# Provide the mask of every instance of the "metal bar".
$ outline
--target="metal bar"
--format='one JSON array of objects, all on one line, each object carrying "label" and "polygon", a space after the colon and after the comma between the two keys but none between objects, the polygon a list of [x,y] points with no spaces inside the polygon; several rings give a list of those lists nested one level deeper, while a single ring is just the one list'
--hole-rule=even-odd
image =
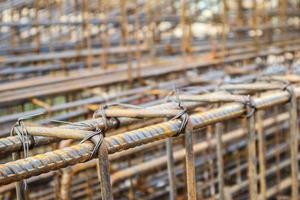
[{"label": "metal bar", "polygon": [[173,138],[167,138],[166,141],[167,158],[168,174],[169,186],[169,190],[170,200],[176,200],[177,198],[176,178],[176,177],[174,169],[174,163],[173,146]]},{"label": "metal bar", "polygon": [[[233,140],[234,140],[236,139],[231,139],[227,140],[226,138],[226,141],[230,141],[229,142]],[[158,167],[154,167],[152,168],[156,168]],[[214,142],[211,143],[214,144]],[[280,118],[282,118],[281,116]],[[227,134],[226,133],[226,135],[227,135]],[[196,146],[196,145],[195,144],[195,146]],[[196,149],[195,150],[196,152]],[[165,158],[165,160],[166,160],[166,159]],[[84,162],[84,164],[85,164],[85,163]],[[145,164],[146,164],[146,163],[145,162]],[[81,165],[81,164],[80,163],[80,165]]]},{"label": "metal bar", "polygon": [[[0,138],[0,154],[3,154],[16,151],[20,151],[22,148],[22,144],[20,140],[16,135],[12,137]],[[91,131],[93,126],[97,123],[97,128],[103,129],[105,125],[102,120],[98,119],[92,119],[84,121],[85,126],[82,126],[82,122],[73,123],[72,125],[68,125],[60,126],[60,128],[66,129],[70,128],[75,129],[81,128],[87,131]],[[55,129],[42,129],[44,130],[39,130],[31,135],[37,135],[45,133],[46,134],[59,137],[63,139],[67,139],[71,137],[70,134],[72,134],[70,130],[64,130],[65,134],[60,134],[55,131]],[[35,146],[40,146],[40,145],[52,143],[58,141],[58,138],[40,137],[34,137],[35,142]],[[149,108],[156,110],[167,109],[171,109],[175,107],[173,103],[168,103],[150,107]],[[123,126],[132,124],[138,122],[138,119],[128,118],[119,118],[120,124]],[[108,120],[107,129],[113,129],[118,124],[116,120]],[[74,132],[74,137],[77,137],[77,139],[82,139],[83,133],[87,133],[89,132],[79,131],[80,130]],[[188,109],[195,107],[198,103],[184,103]],[[30,140],[30,147],[32,145]],[[29,134],[31,134],[30,131],[29,129]]]},{"label": "metal bar", "polygon": [[105,115],[107,115],[107,117],[120,117],[139,118],[152,118],[165,117],[170,118],[175,116],[182,112],[181,110],[177,109],[163,109],[157,110],[144,108],[130,109],[110,108],[112,109],[105,109]]},{"label": "metal bar", "polygon": [[251,90],[256,92],[259,91],[270,90],[283,89],[285,85],[281,83],[270,83],[260,82],[262,83],[257,82],[256,83],[252,83],[232,84],[227,84],[220,86],[220,89],[227,90],[244,90],[251,91]]},{"label": "metal bar", "polygon": [[[0,149],[2,154],[19,150],[21,150],[22,147],[20,139],[18,137],[14,136],[15,137],[11,137],[0,139]],[[35,145],[37,146],[41,144],[44,144],[54,142],[58,140],[57,138],[50,138],[40,137],[36,138],[35,136]],[[156,110],[167,109],[171,109],[175,107],[174,104],[170,103],[166,103],[158,106],[154,106],[150,109]],[[89,125],[97,124],[98,128],[103,129],[104,127],[104,123],[98,119],[91,119],[93,120],[88,120],[83,123],[87,124],[91,124]],[[85,129],[86,130],[92,130],[92,127],[86,126],[87,127],[82,127],[82,123],[74,123],[74,125],[61,126],[63,127],[61,128],[76,128],[81,127]],[[133,123],[137,121],[136,119],[128,118],[120,118],[120,123],[123,125],[128,125]],[[199,105],[199,103],[191,102],[186,102],[185,104],[187,108],[192,108],[198,105]],[[117,122],[114,120],[108,120],[108,128],[111,128],[116,127]],[[208,99],[202,98],[199,100],[204,101],[206,100],[209,101],[215,98],[214,95],[210,96],[210,95],[206,97]],[[226,98],[221,98],[220,96],[216,96],[216,97],[220,98],[216,100],[226,99],[227,96],[223,96]],[[56,136],[63,137],[63,134],[56,134]],[[280,92],[279,93],[275,93],[274,99],[276,100],[276,94],[277,96]],[[300,92],[300,87],[297,93],[299,94]],[[63,138],[66,139],[70,137],[67,134],[67,138]],[[82,137],[77,138],[82,140]],[[74,138],[76,134],[74,132]],[[50,130],[54,130],[52,129],[47,129]],[[271,96],[270,99],[272,99]]]},{"label": "metal bar", "polygon": [[292,190],[292,200],[296,200],[299,199],[299,182],[298,177],[299,169],[297,155],[298,157],[298,148],[299,130],[297,120],[298,120],[297,113],[297,100],[294,87],[292,86],[288,86],[287,90],[288,89],[290,93],[289,111],[290,119],[290,130],[291,160],[291,170]]},{"label": "metal bar", "polygon": [[224,167],[223,158],[223,147],[222,136],[223,130],[224,128],[222,123],[216,123],[215,128],[215,135],[217,143],[217,158],[218,176],[218,184],[219,198],[220,200],[224,199],[225,200],[225,193],[224,176],[224,170],[223,165]]},{"label": "metal bar", "polygon": [[[60,168],[75,164],[81,162],[86,162],[91,154],[94,145],[86,141],[86,143],[77,145],[48,153],[39,155],[0,165],[0,180],[1,184],[7,184],[11,182],[19,180]],[[120,151],[167,138],[176,135],[180,128],[181,124],[181,120],[170,120],[172,121],[165,122],[155,125],[150,126],[133,131],[108,137],[105,138],[109,153],[111,154]],[[233,103],[222,107],[205,112],[195,114],[190,116],[190,120],[195,129],[240,116],[246,112],[244,106],[238,103]],[[262,109],[287,102],[289,98],[289,92],[284,91],[274,93],[265,95],[259,98],[253,99],[257,109]],[[29,163],[35,162],[35,159],[42,162],[38,162],[38,166],[33,166]],[[297,88],[295,88],[295,92],[297,93]],[[13,170],[9,168],[13,166]]]},{"label": "metal bar", "polygon": [[[231,141],[239,139],[246,135],[246,132],[243,131],[243,129],[238,129],[234,131],[229,133],[228,133],[223,136],[222,137],[222,142],[227,143]],[[114,154],[112,154],[108,157],[111,159],[117,159],[124,158],[124,156],[130,156],[130,155],[135,153],[141,151],[143,146],[142,146],[135,148],[128,151],[125,151]],[[96,164],[95,159],[91,161],[85,163],[81,163],[71,167],[73,173],[77,173],[81,170],[87,169],[93,167],[95,167]],[[202,142],[198,144],[195,144],[194,149],[195,153],[198,153],[205,150],[205,149],[209,147],[207,142]],[[263,122],[263,126],[268,129],[275,124],[276,121],[272,118],[269,118]],[[153,166],[153,165],[148,163],[146,164],[148,168],[158,168],[161,160],[163,161],[168,159],[162,158],[163,159],[158,158],[160,159],[155,159],[155,164],[157,165]],[[288,118],[288,113],[283,113],[285,114],[278,115],[279,122],[281,123],[285,122]],[[176,152],[174,158],[176,162],[179,159],[183,159],[184,157],[182,153],[183,152],[179,153]],[[113,183],[117,181],[121,176],[117,175],[119,173],[117,172],[113,176]],[[148,144],[144,146],[150,147],[154,147],[152,146],[157,145],[158,142]],[[135,173],[137,173],[144,167],[140,167],[140,168],[132,170]],[[216,146],[216,140],[213,140],[210,142],[212,146]],[[129,175],[131,173],[122,173],[120,174],[125,174]],[[173,138],[168,138],[171,139]]]},{"label": "metal bar", "polygon": [[266,200],[267,183],[266,182],[266,173],[265,154],[265,137],[264,132],[263,119],[264,111],[257,111],[256,114],[257,129],[258,141],[259,165],[260,183],[260,199],[262,200]]},{"label": "metal bar", "polygon": [[[25,184],[24,180],[22,180],[20,181],[15,183],[16,193],[17,200],[25,200],[29,198],[26,198]],[[22,153],[18,152],[17,153],[13,153],[12,156],[12,160],[14,160],[14,161],[18,159],[20,159],[20,154]]]},{"label": "metal bar", "polygon": [[[130,175],[132,176],[126,176],[125,178],[133,177],[138,174],[141,175],[141,173],[145,173],[147,172],[146,168],[147,169],[151,170],[156,169],[160,167],[157,165],[151,165],[152,161],[144,163],[132,167],[132,170],[131,170],[133,174]],[[116,172],[124,175],[129,173],[125,172],[129,170],[126,169],[123,171]],[[196,146],[198,146],[198,144],[195,145],[195,154],[196,153],[198,152],[199,154],[199,148],[197,147]],[[236,139],[238,138],[233,139],[235,138],[228,139],[226,135],[227,140],[225,141],[229,142]],[[154,161],[159,160],[157,159],[161,160],[160,158],[152,160]],[[163,159],[165,162],[166,164],[166,155],[164,159]],[[141,165],[145,165],[147,168],[142,167]],[[214,144],[215,146],[215,141],[211,144]],[[201,146],[203,146],[203,144],[199,144]],[[183,157],[180,159],[184,159],[184,155]],[[206,142],[202,142],[200,143],[204,143]],[[176,157],[177,160],[177,155]],[[229,134],[225,134],[227,135]],[[177,154],[177,152],[175,153]],[[242,139],[242,136],[241,137]],[[202,149],[203,151],[203,148]]]},{"label": "metal bar", "polygon": [[247,116],[247,120],[248,138],[248,171],[249,185],[249,189],[250,199],[252,200],[256,200],[258,199],[257,178],[257,173],[256,169],[257,165],[256,156],[257,158],[256,151],[256,142],[255,123],[255,119],[253,111],[253,109],[250,104],[246,107],[247,109],[247,115],[251,114],[249,115],[251,116]]},{"label": "metal bar", "polygon": [[185,157],[186,166],[186,170],[187,190],[187,196],[188,200],[196,200],[197,198],[196,180],[195,165],[195,159],[193,145],[194,147],[193,140],[193,128],[190,123],[189,121],[188,123],[185,132],[184,137],[185,135],[185,148],[186,152]]},{"label": "metal bar", "polygon": [[108,156],[108,150],[105,142],[104,140],[100,147],[98,155],[98,159],[97,172],[99,176],[100,183],[101,189],[101,195],[103,200],[113,200],[113,194],[112,187],[110,179],[110,172]]},{"label": "metal bar", "polygon": [[[36,89],[32,89],[32,94],[31,92],[30,97],[34,96],[38,97],[47,95],[60,93],[68,91],[68,92],[84,88],[89,88],[102,85],[108,85],[112,82],[113,78],[103,77],[101,75],[101,78],[97,77],[92,80],[91,77],[78,77],[78,79],[72,83],[68,81],[69,84],[63,84],[63,87],[49,87],[46,91],[44,88],[40,88],[40,86],[33,87]],[[29,98],[28,93],[24,93],[16,95],[13,91],[7,96],[1,96],[1,105],[5,105],[6,103],[10,103],[10,106],[13,101],[23,99],[27,97]],[[173,72],[182,70],[180,65],[175,65],[171,67],[163,67],[164,69],[160,68],[160,75],[167,74]],[[141,73],[144,74],[144,71],[147,71],[147,76],[151,76],[151,73],[154,77],[158,74],[157,70],[156,72],[150,71],[148,67],[147,66],[147,70],[146,67],[141,69]],[[187,69],[199,68],[204,65],[201,64],[203,63],[192,63],[187,65]],[[118,76],[118,80],[117,82],[127,81],[127,78],[122,75],[121,76],[121,72],[116,72],[114,76]],[[233,60],[237,60],[239,59],[235,58],[228,57],[227,62],[231,63]],[[215,62],[208,64],[206,62],[205,66],[216,64],[216,62]],[[78,84],[78,80],[80,80],[82,84]],[[85,79],[86,81],[82,80]]]}]

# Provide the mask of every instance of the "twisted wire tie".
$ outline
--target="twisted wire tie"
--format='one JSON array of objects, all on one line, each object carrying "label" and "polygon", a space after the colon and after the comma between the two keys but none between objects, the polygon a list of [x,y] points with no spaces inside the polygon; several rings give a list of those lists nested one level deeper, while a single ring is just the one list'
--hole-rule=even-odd
[{"label": "twisted wire tie", "polygon": [[[170,119],[171,120],[177,119],[181,119],[182,123],[181,123],[179,131],[172,137],[176,137],[183,133],[187,126],[189,121],[190,116],[189,115],[186,108],[183,103],[180,99],[178,93],[178,89],[175,88],[173,91],[172,90],[168,96],[167,94],[166,101],[167,102],[171,102],[177,106],[181,111],[181,112],[177,114],[177,115]],[[171,94],[172,95],[175,94],[176,99],[171,98]]]},{"label": "twisted wire tie", "polygon": [[[42,113],[38,113],[21,117],[17,119],[16,123],[12,126],[10,133],[11,136],[17,135],[17,136],[20,140],[22,144],[24,158],[27,158],[29,154],[29,149],[33,148],[35,145],[35,140],[33,136],[29,134],[29,133],[25,125],[24,120],[30,119],[31,118],[35,116],[38,116],[45,113],[43,111]],[[27,189],[27,183],[26,179],[23,180],[24,186],[24,190],[26,193]]]}]

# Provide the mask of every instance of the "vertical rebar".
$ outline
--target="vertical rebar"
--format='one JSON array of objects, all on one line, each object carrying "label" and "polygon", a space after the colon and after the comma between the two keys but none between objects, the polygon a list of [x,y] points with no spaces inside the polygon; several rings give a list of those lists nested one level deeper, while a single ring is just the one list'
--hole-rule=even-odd
[{"label": "vertical rebar", "polygon": [[127,8],[127,0],[120,0],[121,18],[121,29],[122,39],[121,44],[125,47],[127,48],[126,54],[127,58],[127,64],[128,70],[127,68],[128,81],[129,85],[132,85],[133,78],[132,75],[132,60],[131,49],[131,45],[129,39],[128,23]]},{"label": "vertical rebar", "polygon": [[254,45],[256,48],[257,53],[259,52],[260,48],[259,42],[258,31],[258,21],[259,23],[258,14],[257,2],[256,0],[252,0],[253,4],[252,11],[252,26],[255,32],[254,41]]},{"label": "vertical rebar", "polygon": [[278,5],[279,11],[279,22],[281,27],[280,28],[283,33],[287,30],[285,28],[287,21],[287,9],[288,1],[286,0],[279,0],[278,4],[280,5]]},{"label": "vertical rebar", "polygon": [[[16,191],[17,200],[25,200],[29,198],[26,198],[26,191],[25,184],[26,184],[24,180],[20,181],[15,183]],[[16,160],[20,158],[20,153],[18,152],[16,153],[12,153],[12,160]]]},{"label": "vertical rebar", "polygon": [[[236,18],[237,26],[240,27],[244,26],[246,24],[244,14],[243,10],[244,12],[243,0],[238,0],[236,1],[237,13]],[[237,37],[240,38],[242,38],[243,34],[244,35],[243,31],[238,31],[237,33]]]},{"label": "vertical rebar", "polygon": [[195,165],[193,145],[193,132],[192,134],[193,129],[190,123],[191,122],[188,122],[185,133],[185,144],[186,156],[185,154],[186,165],[187,185],[187,190],[188,200],[196,200],[196,180]]},{"label": "vertical rebar", "polygon": [[167,156],[168,160],[167,159],[168,174],[169,186],[169,190],[170,200],[176,200],[177,198],[176,178],[175,171],[174,161],[173,146],[173,138],[168,138],[166,141]]},{"label": "vertical rebar", "polygon": [[105,69],[107,68],[108,62],[108,56],[107,49],[109,48],[110,44],[108,29],[108,22],[107,18],[108,18],[109,5],[109,1],[103,0],[99,0],[99,11],[101,14],[99,15],[103,14],[103,18],[100,18],[103,20],[103,24],[102,25],[104,28],[104,30],[101,30],[101,25],[99,26],[100,34],[100,40],[102,44],[102,47],[103,51],[101,54],[100,59],[101,66]]},{"label": "vertical rebar", "polygon": [[215,135],[217,143],[217,158],[218,176],[218,181],[219,199],[221,200],[225,199],[224,188],[224,171],[223,164],[224,166],[223,159],[223,149],[222,136],[223,130],[224,128],[222,123],[217,123],[215,126]]},{"label": "vertical rebar", "polygon": [[137,77],[140,82],[143,83],[141,75],[141,53],[140,40],[139,36],[140,26],[140,22],[138,9],[136,9],[135,12],[135,30],[134,34],[136,46],[135,56],[136,62]]},{"label": "vertical rebar", "polygon": [[263,119],[264,111],[257,111],[256,114],[257,127],[258,141],[259,162],[260,186],[260,200],[266,200],[267,196],[266,173],[265,154],[265,141],[264,132]]},{"label": "vertical rebar", "polygon": [[[132,178],[130,178],[130,184],[129,191],[127,196],[129,200],[134,200],[135,199],[134,184]],[[128,163],[128,168],[132,166],[131,160],[129,158]]]},{"label": "vertical rebar", "polygon": [[227,36],[226,31],[227,33],[226,26],[228,25],[228,21],[227,16],[228,18],[228,12],[229,8],[227,0],[222,0],[223,10],[222,18],[223,16],[222,25],[222,47],[221,49],[222,53],[221,58],[224,63],[224,61],[227,51],[227,47],[226,49],[227,43]]},{"label": "vertical rebar", "polygon": [[85,185],[84,183],[85,188],[84,186],[87,196],[87,200],[92,200],[94,195],[93,194],[93,190],[92,177],[90,172],[86,172],[86,176],[84,177]]},{"label": "vertical rebar", "polygon": [[[12,26],[10,28],[11,35],[10,33],[10,43],[12,48],[16,47],[17,43],[17,30],[16,32],[17,28]],[[9,2],[11,7],[10,12],[10,14],[11,22],[15,21],[14,20],[14,10],[13,1],[11,1]]]},{"label": "vertical rebar", "polygon": [[211,145],[211,142],[214,129],[214,126],[208,126],[207,129],[206,139],[208,143],[207,153],[208,167],[208,173],[207,180],[209,187],[209,191],[211,196],[215,196],[215,182],[214,178],[215,172],[214,160],[212,159],[211,159],[210,155],[213,153]]},{"label": "vertical rebar", "polygon": [[249,187],[249,191],[250,199],[253,200],[257,200],[258,197],[257,192],[258,194],[257,183],[257,179],[256,160],[256,156],[257,158],[256,151],[256,143],[255,124],[255,118],[253,108],[250,104],[246,106],[247,112],[247,120],[248,140],[248,169]]},{"label": "vertical rebar", "polygon": [[61,200],[70,200],[71,198],[71,187],[73,176],[73,175],[72,171],[70,167],[69,167],[62,170],[60,189],[60,196]]},{"label": "vertical rebar", "polygon": [[93,58],[91,54],[91,27],[88,21],[89,20],[88,9],[88,2],[87,0],[83,0],[82,3],[82,15],[83,25],[82,23],[83,29],[83,39],[82,37],[84,44],[85,48],[87,48],[88,52],[86,59],[87,68],[91,69],[92,67]]},{"label": "vertical rebar", "polygon": [[[49,26],[48,28],[49,40],[50,42],[48,43],[49,47],[48,45],[49,49],[49,52],[51,52],[55,49],[53,49],[53,45],[51,41],[52,41],[53,35],[52,31],[53,27],[54,26]],[[48,19],[51,24],[52,22],[52,14],[50,0],[46,0],[46,6],[48,13],[47,11],[48,15]]]},{"label": "vertical rebar", "polygon": [[[278,147],[280,146],[280,134],[281,134],[280,130],[280,126],[278,118],[279,113],[280,113],[278,108],[276,105],[274,108],[274,115],[275,129],[275,146]],[[280,152],[278,151],[276,151],[276,156],[275,154],[276,160],[276,192],[278,192],[280,191],[279,184],[281,180],[281,173],[279,165],[280,165]]]},{"label": "vertical rebar", "polygon": [[153,62],[155,61],[155,57],[156,51],[155,53],[155,48],[154,43],[155,45],[153,31],[154,30],[153,23],[153,10],[152,5],[153,7],[153,1],[148,1],[146,2],[146,6],[147,24],[147,30],[146,34],[147,38],[147,47],[149,50],[150,56],[149,56],[151,61]]},{"label": "vertical rebar", "polygon": [[38,26],[39,22],[39,18],[40,18],[39,12],[40,4],[40,0],[36,0],[34,4],[35,10],[34,9],[35,13],[35,21],[37,24],[35,27],[36,32],[35,35],[36,48],[36,52],[39,52],[40,51],[41,41],[41,32],[39,24]]},{"label": "vertical rebar", "polygon": [[186,70],[186,65],[187,47],[187,27],[186,22],[187,22],[186,18],[187,12],[187,4],[186,0],[182,0],[180,1],[181,5],[181,11],[180,15],[182,36],[181,46],[182,60],[182,69],[185,70]]},{"label": "vertical rebar", "polygon": [[105,142],[105,140],[103,140],[103,141],[98,152],[98,156],[97,169],[98,176],[100,181],[101,191],[102,200],[113,200],[113,194],[111,182],[110,177],[110,172],[108,156],[108,151],[107,146]]},{"label": "vertical rebar", "polygon": [[298,155],[298,143],[299,135],[298,137],[299,131],[298,127],[297,106],[297,100],[296,96],[294,92],[294,87],[290,86],[287,88],[290,93],[289,111],[290,121],[290,139],[291,163],[292,193],[292,200],[298,200],[299,198],[299,193],[298,188],[299,190],[298,175],[299,170],[297,157]]}]

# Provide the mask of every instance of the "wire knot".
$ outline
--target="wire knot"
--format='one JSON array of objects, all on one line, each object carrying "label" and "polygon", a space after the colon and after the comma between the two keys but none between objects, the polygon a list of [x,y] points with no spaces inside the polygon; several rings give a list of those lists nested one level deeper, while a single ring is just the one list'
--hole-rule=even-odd
[{"label": "wire knot", "polygon": [[83,143],[89,140],[90,141],[95,145],[93,150],[90,156],[90,158],[91,158],[95,157],[100,148],[104,141],[104,139],[105,133],[100,130],[99,130],[95,132],[94,132],[89,135],[87,135],[83,140],[82,139],[80,143]]},{"label": "wire knot", "polygon": [[283,90],[288,92],[289,96],[288,101],[289,103],[291,101],[294,95],[294,90],[292,85],[290,84],[286,84],[283,89]]},{"label": "wire knot", "polygon": [[247,110],[247,112],[246,117],[248,118],[252,117],[255,112],[257,109],[257,108],[254,101],[253,100],[250,95],[248,97],[247,95],[247,100],[242,103],[245,105],[245,106]]},{"label": "wire knot", "polygon": [[[176,137],[184,132],[188,124],[190,116],[189,115],[187,111],[186,105],[185,107],[183,103],[181,100],[180,100],[177,89],[176,89],[170,93],[166,98],[167,103],[169,101],[170,101],[176,105],[181,111],[177,115],[172,118],[171,119],[171,120],[176,119],[181,119],[182,122],[181,123],[179,131],[173,136]],[[170,98],[171,93],[172,94],[175,94],[176,99]]]},{"label": "wire knot", "polygon": [[44,112],[40,113],[38,113],[21,117],[19,118],[18,119],[11,129],[10,134],[11,136],[15,135],[19,136],[18,137],[21,141],[24,153],[24,158],[28,157],[29,149],[35,146],[35,141],[33,136],[29,134],[29,133],[25,125],[24,120],[27,120],[35,116],[38,116],[44,114]]}]

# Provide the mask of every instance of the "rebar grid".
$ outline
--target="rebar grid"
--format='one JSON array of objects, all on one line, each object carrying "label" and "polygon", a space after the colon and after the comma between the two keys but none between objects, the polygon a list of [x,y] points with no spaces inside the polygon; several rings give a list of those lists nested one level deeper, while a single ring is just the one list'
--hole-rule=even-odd
[{"label": "rebar grid", "polygon": [[[245,1],[213,0],[192,1],[184,0],[147,1],[141,0],[87,0],[75,1],[5,0],[0,3],[0,140],[0,199],[59,199],[63,200],[80,199],[150,199],[190,199],[252,200],[283,199],[299,200],[298,136],[299,128],[297,99],[300,91],[299,62],[299,14],[300,4],[294,0],[256,1],[246,5]],[[27,121],[25,115],[43,111],[43,116],[35,117],[37,125]],[[61,125],[49,126],[53,120],[60,120]]]},{"label": "rebar grid", "polygon": [[[255,106],[255,110],[264,110],[277,105],[281,105],[289,102],[293,98],[300,96],[300,90],[296,85],[292,90],[287,88],[293,86],[288,86],[282,82],[266,83],[245,84],[226,85],[219,87],[221,89],[242,90],[243,95],[219,92],[201,95],[178,95],[179,99],[182,99],[182,103],[192,108],[197,108],[200,104],[223,103],[220,107],[211,109],[203,112],[196,112],[189,117],[189,123],[193,130],[206,127],[218,123],[223,123],[229,120],[244,116],[248,113],[253,115],[252,108],[244,105]],[[44,173],[55,170],[89,160],[94,147],[93,143],[89,142],[82,143],[44,154],[39,155],[6,163],[0,166],[1,178],[1,184],[6,184],[21,180]],[[177,135],[182,123],[181,119],[173,119],[164,122],[135,130],[115,135],[109,136],[104,138],[108,153],[111,154],[165,139]],[[106,113],[108,117],[131,117],[127,120],[138,121],[133,118],[161,117],[168,117],[175,116],[179,111],[175,109],[177,106],[171,103],[166,103],[170,106],[156,106],[149,108],[139,108],[135,109],[119,108],[109,108]],[[93,131],[88,131],[76,129],[68,129],[73,125],[69,125],[61,128],[26,127],[28,133],[37,136],[45,136],[63,139],[83,139]],[[250,175],[249,187],[257,187],[257,183],[251,181],[252,176],[256,182],[258,181],[257,172],[253,171]],[[252,98],[252,103],[249,104],[248,96],[244,95],[246,93],[254,94],[252,91],[261,93],[259,97]],[[189,198],[193,200],[196,196],[195,190],[190,192]],[[297,160],[295,150],[293,150],[291,160]],[[112,123],[114,128],[116,121],[112,118],[108,122]],[[297,181],[297,176],[294,180],[295,174],[291,176],[293,182]],[[258,195],[258,191],[252,191],[254,195]],[[250,168],[252,160],[247,161]],[[256,136],[252,136],[252,140],[256,141]],[[255,122],[247,121],[252,126]],[[194,162],[194,157],[187,162]],[[267,90],[271,90],[274,92],[262,92]],[[256,160],[253,164],[253,166],[257,166]],[[195,177],[195,175],[188,173],[191,177]],[[294,173],[297,166],[293,166]],[[292,105],[290,110],[295,110]],[[249,148],[250,151],[257,147]],[[193,143],[186,145],[191,147]],[[233,101],[237,103],[226,103]],[[101,128],[104,128],[103,121]],[[220,138],[213,142],[220,141]],[[108,175],[108,172],[101,177]],[[251,196],[255,199],[258,196]],[[293,120],[298,119],[293,116]],[[111,196],[106,198],[111,200]],[[297,194],[293,193],[294,198]],[[249,130],[254,128],[248,127]],[[160,110],[156,111],[157,107]],[[290,113],[290,116],[295,115]],[[296,145],[291,145],[292,148]],[[115,177],[112,181],[115,182]],[[160,162],[153,162],[156,164]]]}]

